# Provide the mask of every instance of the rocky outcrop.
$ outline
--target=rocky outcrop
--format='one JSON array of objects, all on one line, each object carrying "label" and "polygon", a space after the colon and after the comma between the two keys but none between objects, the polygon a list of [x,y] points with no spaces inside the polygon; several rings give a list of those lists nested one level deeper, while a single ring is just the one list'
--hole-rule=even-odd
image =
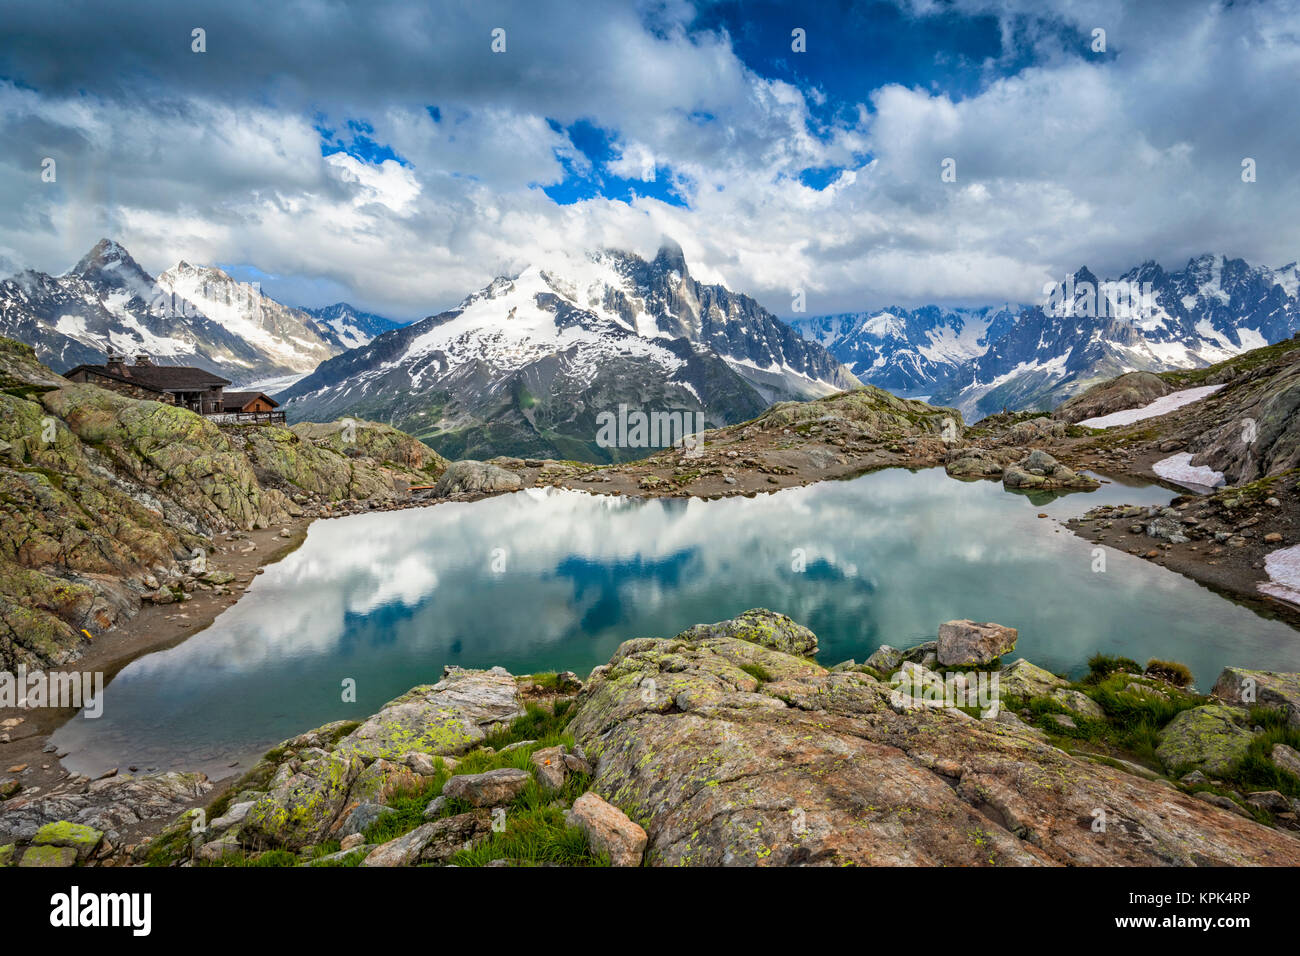
[{"label": "rocky outcrop", "polygon": [[16,796],[0,804],[0,845],[9,841],[34,841],[41,829],[56,824],[90,828],[104,836],[110,845],[120,846],[123,832],[145,821],[174,817],[182,809],[211,790],[211,785],[203,774],[171,772],[144,776],[123,774],[92,781],[83,777],[74,777],[50,791]]},{"label": "rocky outcrop", "polygon": [[298,849],[321,841],[345,804],[353,785],[365,767],[360,757],[309,750],[300,757],[292,758],[280,767],[269,791],[255,800],[240,824],[241,842],[258,849],[279,847],[289,849]]},{"label": "rocky outcrop", "polygon": [[1019,698],[1028,698],[1048,695],[1056,688],[1064,686],[1067,682],[1048,671],[1035,665],[1023,658],[1019,658],[1000,672],[1000,689],[1003,694]]},{"label": "rocky outcrop", "polygon": [[728,638],[743,641],[789,654],[804,657],[816,656],[818,644],[816,635],[806,627],[798,624],[786,615],[762,609],[754,609],[740,613],[736,618],[712,624],[698,624],[680,634],[680,639],[701,642],[719,638]]},{"label": "rocky outcrop", "polygon": [[479,774],[468,774],[452,776],[440,795],[449,799],[461,800],[476,808],[489,807],[507,804],[522,792],[532,778],[529,772],[515,768],[500,768]]},{"label": "rocky outcrop", "polygon": [[1146,371],[1136,371],[1124,374],[1091,387],[1058,406],[1053,413],[1053,417],[1064,422],[1075,423],[1120,411],[1143,407],[1176,389],[1157,374]]},{"label": "rocky outcrop", "polygon": [[922,401],[901,398],[875,386],[865,386],[812,402],[783,402],[775,404],[751,424],[759,428],[776,426],[784,428],[802,424],[821,423],[836,419],[853,423],[859,435],[869,438],[900,437],[927,433],[941,438],[946,430],[952,440],[959,437],[963,426],[962,417],[956,409],[930,405]]},{"label": "rocky outcrop", "polygon": [[[728,637],[677,639],[627,642],[584,688],[570,731],[594,763],[592,789],[643,824],[651,861],[667,865],[804,864],[1003,865],[1294,864],[1300,861],[1300,841],[1214,807],[1156,781],[1070,756],[1014,724],[976,719],[954,708],[893,708],[888,685],[855,671],[833,673],[797,657]],[[761,681],[736,664],[756,662],[771,679]],[[1109,823],[1100,834],[1092,826],[1102,809]]]},{"label": "rocky outcrop", "polygon": [[337,753],[360,756],[367,764],[381,758],[401,762],[411,752],[444,757],[461,753],[484,739],[489,730],[522,714],[523,710],[514,678],[501,668],[484,671],[471,671],[450,667],[445,670],[443,680],[434,685],[422,685],[393,700],[340,741],[337,746]]},{"label": "rocky outcrop", "polygon": [[[413,688],[362,723],[333,722],[280,744],[230,788],[231,808],[185,841],[199,858],[215,861],[227,856],[276,849],[295,851],[332,839],[358,834],[383,816],[389,801],[418,792],[438,770],[432,758],[450,758],[482,742],[487,733],[524,713],[516,680],[501,668],[481,672],[448,667],[440,683]],[[460,778],[448,795],[484,807],[508,800],[529,777],[524,771],[513,770]],[[424,843],[404,849],[391,847],[368,865],[399,865],[383,861],[397,858],[430,860]],[[489,778],[475,789],[471,784]]]},{"label": "rocky outcrop", "polygon": [[196,552],[210,553],[216,534],[277,526],[302,513],[308,501],[385,500],[398,496],[399,482],[430,481],[445,465],[436,454],[388,427],[364,422],[311,428],[304,433],[274,426],[222,426],[182,408],[153,401],[140,401],[91,385],[70,383],[38,363],[29,347],[0,338],[0,668],[43,667],[76,659],[86,640],[83,629],[94,636],[135,615],[146,592],[165,601],[176,596]]},{"label": "rocky outcrop", "polygon": [[1212,413],[1192,412],[1182,416],[1168,428],[1192,455],[1191,466],[1205,466],[1224,475],[1228,485],[1236,485],[1287,472],[1300,466],[1300,337],[1273,347],[1255,351],[1226,364],[1222,371],[1229,381],[1215,396]]},{"label": "rocky outcrop", "polygon": [[505,491],[515,491],[522,487],[522,482],[518,475],[493,464],[471,460],[463,460],[450,463],[432,490],[432,496],[436,498],[448,497],[457,494],[487,494]]},{"label": "rocky outcrop", "polygon": [[[1170,391],[1218,385],[1212,396],[1173,410],[1157,418],[1111,428],[1097,445],[1098,452],[1119,460],[1166,460],[1175,452],[1188,457],[1180,470],[1204,469],[1221,475],[1227,486],[1239,486],[1286,473],[1300,466],[1300,335],[1266,347],[1255,349],[1207,368],[1160,373],[1159,378]],[[1113,388],[1123,377],[1097,387]]]},{"label": "rocky outcrop", "polygon": [[950,476],[957,478],[1001,478],[1006,468],[1023,457],[1023,450],[1019,448],[984,448],[976,446],[963,446],[950,449],[947,454],[945,469]]},{"label": "rocky outcrop", "polygon": [[1067,489],[1090,490],[1101,486],[1097,480],[1075,472],[1044,451],[1036,449],[1016,464],[1006,468],[1003,473],[1003,483],[1008,489],[1029,490],[1044,490]]},{"label": "rocky outcrop", "polygon": [[446,468],[446,461],[414,439],[387,426],[374,423],[355,421],[328,425],[296,426],[291,429],[273,425],[231,429],[232,445],[246,457],[261,485],[291,494],[300,492],[332,500],[346,498],[369,499],[393,498],[397,493],[397,482],[404,477],[425,483]]},{"label": "rocky outcrop", "polygon": [[437,477],[449,463],[432,448],[408,434],[386,424],[356,419],[327,423],[303,422],[292,425],[290,430],[304,440],[316,446],[353,459],[370,459],[391,464],[416,472],[427,472]]}]

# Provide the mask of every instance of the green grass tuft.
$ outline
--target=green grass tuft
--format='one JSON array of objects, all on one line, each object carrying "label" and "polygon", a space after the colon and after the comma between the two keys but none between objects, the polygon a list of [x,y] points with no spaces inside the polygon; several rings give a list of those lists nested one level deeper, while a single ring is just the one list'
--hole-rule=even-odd
[{"label": "green grass tuft", "polygon": [[1099,653],[1092,656],[1088,662],[1089,672],[1083,679],[1084,684],[1094,684],[1099,683],[1114,673],[1141,673],[1141,667],[1136,661],[1125,657]]},{"label": "green grass tuft", "polygon": [[1144,673],[1149,676],[1166,682],[1176,687],[1186,687],[1192,684],[1193,678],[1191,671],[1187,666],[1179,662],[1167,661],[1154,658],[1148,661]]}]

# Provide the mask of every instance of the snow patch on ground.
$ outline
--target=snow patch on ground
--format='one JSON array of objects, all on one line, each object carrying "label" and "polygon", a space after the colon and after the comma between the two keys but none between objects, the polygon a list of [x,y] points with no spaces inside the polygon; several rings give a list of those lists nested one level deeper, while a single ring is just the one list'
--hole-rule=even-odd
[{"label": "snow patch on ground", "polygon": [[1173,392],[1155,400],[1147,405],[1139,408],[1124,410],[1102,416],[1091,418],[1078,423],[1083,426],[1094,428],[1107,428],[1130,424],[1139,421],[1159,416],[1204,398],[1222,388],[1222,384],[1192,388]]},{"label": "snow patch on ground", "polygon": [[1257,589],[1263,593],[1300,606],[1300,545],[1290,547],[1275,551],[1265,556],[1265,568],[1270,580],[1259,584]]},{"label": "snow patch on ground", "polygon": [[1191,466],[1192,453],[1180,453],[1154,463],[1152,469],[1155,474],[1167,480],[1181,484],[1212,488],[1225,484],[1224,474],[1206,466]]}]

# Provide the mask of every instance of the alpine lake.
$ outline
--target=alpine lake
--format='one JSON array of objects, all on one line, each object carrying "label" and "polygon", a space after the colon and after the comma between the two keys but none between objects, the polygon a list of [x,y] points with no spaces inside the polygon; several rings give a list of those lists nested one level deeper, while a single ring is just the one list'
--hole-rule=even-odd
[{"label": "alpine lake", "polygon": [[1061,521],[1102,504],[1164,505],[1174,496],[1162,486],[1106,483],[1097,491],[1060,496],[1009,492],[993,481],[954,481],[940,470],[894,470],[759,495],[715,500],[618,498],[536,488],[479,501],[316,521],[300,548],[256,577],[248,592],[210,626],[179,645],[140,657],[106,684],[101,718],[72,717],[52,737],[69,769],[94,776],[110,768],[201,769],[215,779],[238,772],[274,743],[334,719],[363,719],[414,685],[439,681],[444,665],[478,668],[500,665],[517,674],[570,669],[583,677],[629,637],[669,637],[696,623],[723,620],[753,606],[783,611],[819,635],[821,664],[864,659],[882,643],[904,648],[934,638],[941,622],[962,617],[1018,627],[1017,656],[1058,673],[1080,674],[1096,652],[1182,661],[1205,691],[1225,665],[1300,671],[1300,635],[1290,627],[1145,560],[1107,548],[1101,570],[1092,545],[1061,527]]}]

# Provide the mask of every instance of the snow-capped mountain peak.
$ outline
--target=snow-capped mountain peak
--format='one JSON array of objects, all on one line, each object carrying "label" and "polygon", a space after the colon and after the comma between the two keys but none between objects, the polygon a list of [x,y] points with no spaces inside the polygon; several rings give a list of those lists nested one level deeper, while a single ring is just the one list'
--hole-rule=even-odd
[{"label": "snow-capped mountain peak", "polygon": [[352,413],[378,415],[406,427],[450,455],[515,453],[596,456],[594,414],[621,403],[701,412],[715,425],[754,415],[774,399],[822,395],[857,382],[818,345],[807,342],[750,298],[692,280],[679,246],[667,243],[652,260],[609,248],[585,254],[562,251],[546,255],[514,275],[497,277],[452,310],[380,336],[370,344],[332,360],[283,394],[291,415],[322,420]]},{"label": "snow-capped mountain peak", "polygon": [[29,270],[0,283],[0,333],[35,346],[39,358],[57,370],[102,362],[108,349],[130,354],[145,352],[161,363],[199,366],[243,384],[255,380],[309,372],[325,359],[368,338],[359,326],[347,340],[318,324],[309,313],[285,306],[262,294],[256,286],[238,282],[220,269],[181,262],[154,280],[120,243],[108,238],[102,239],[69,271],[57,277]]},{"label": "snow-capped mountain peak", "polygon": [[340,302],[328,306],[303,310],[314,319],[318,331],[327,339],[343,349],[357,348],[366,344],[378,335],[398,327],[402,324],[386,317],[360,310],[345,302]]}]

